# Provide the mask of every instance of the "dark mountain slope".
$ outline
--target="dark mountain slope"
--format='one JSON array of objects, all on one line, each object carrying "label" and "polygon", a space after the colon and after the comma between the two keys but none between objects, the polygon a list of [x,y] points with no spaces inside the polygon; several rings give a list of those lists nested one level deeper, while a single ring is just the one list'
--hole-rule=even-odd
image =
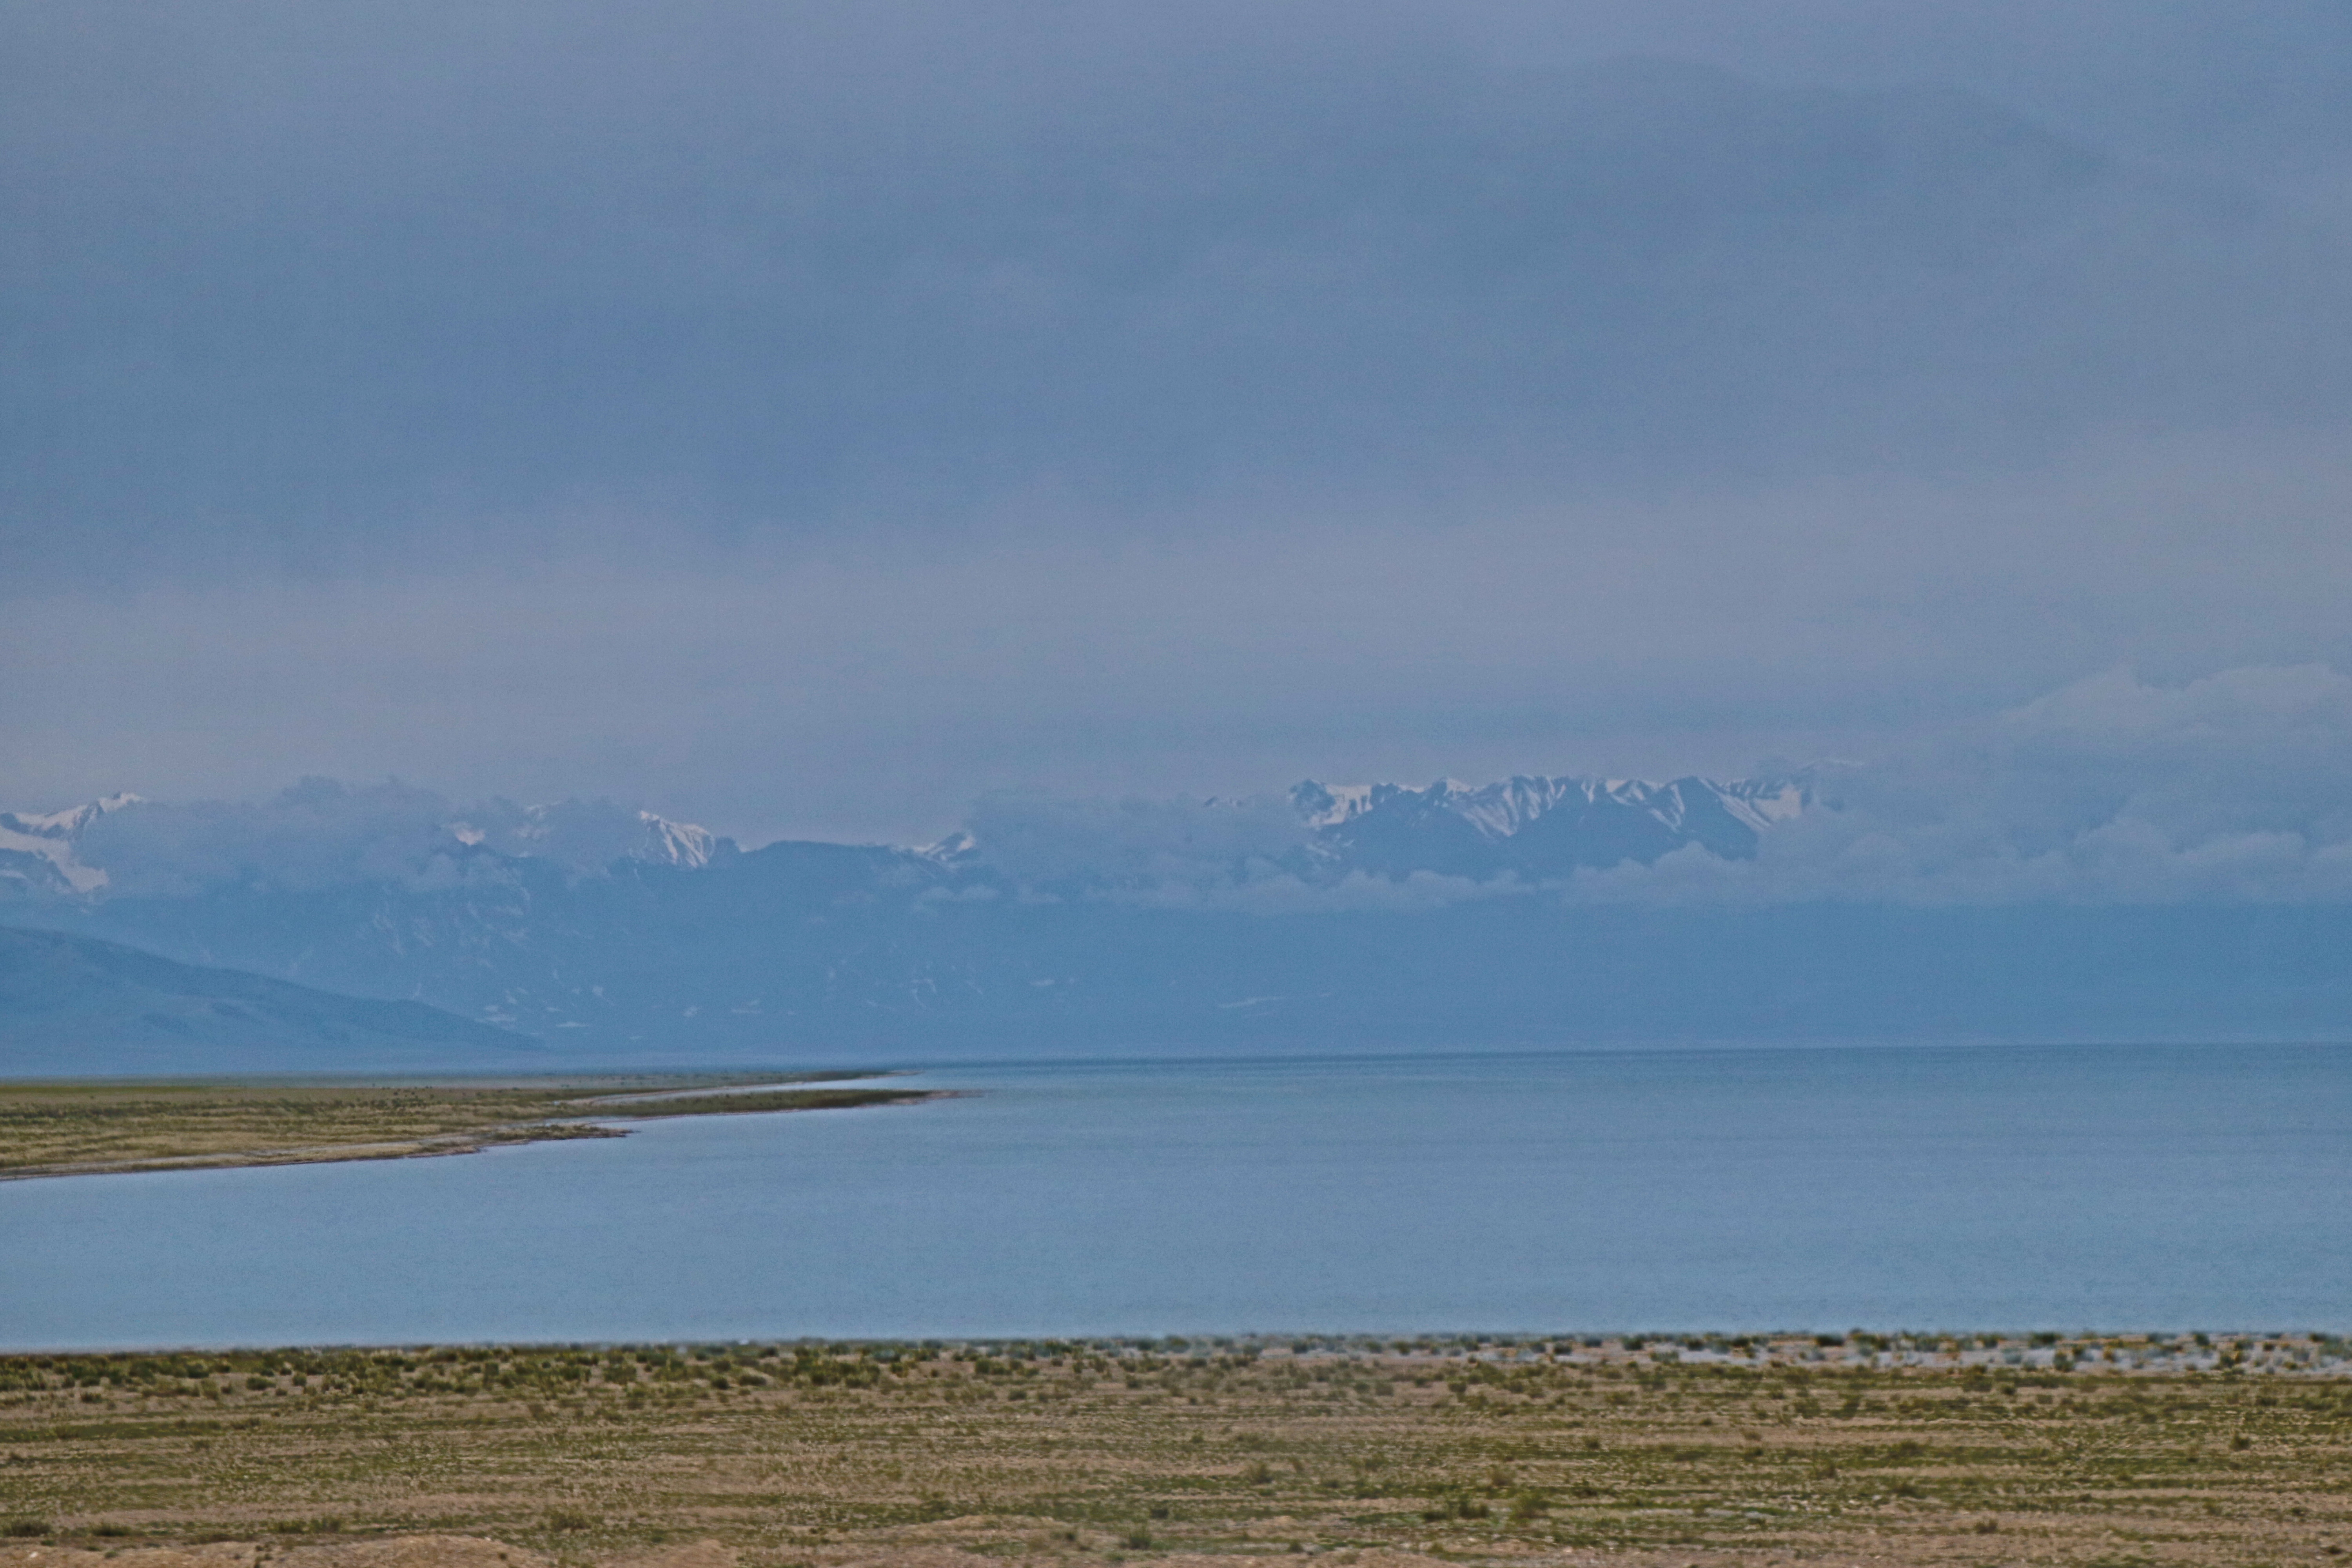
[{"label": "dark mountain slope", "polygon": [[0,930],[0,1071],[14,1076],[79,1076],[151,1073],[323,1072],[508,1067],[544,1053],[538,1043],[420,1003],[341,996],[254,974],[187,965],[110,942],[44,931]]}]

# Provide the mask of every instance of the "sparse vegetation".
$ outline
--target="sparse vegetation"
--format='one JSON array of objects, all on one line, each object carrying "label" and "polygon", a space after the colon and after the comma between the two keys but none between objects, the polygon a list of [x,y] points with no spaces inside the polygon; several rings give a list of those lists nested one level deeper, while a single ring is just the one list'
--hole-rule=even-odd
[{"label": "sparse vegetation", "polygon": [[1715,1563],[1864,1553],[1908,1563],[2248,1563],[2319,1561],[2352,1542],[2352,1391],[2339,1343],[2303,1339],[2231,1342],[2229,1367],[2160,1364],[2154,1341],[1935,1342],[1887,1339],[1842,1349],[1802,1341],[1663,1344],[1672,1360],[1615,1342],[1213,1342],[461,1347],[0,1357],[0,1474],[11,1534],[72,1545],[449,1531],[489,1536],[583,1563],[706,1536],[740,1551],[748,1568],[871,1562],[902,1547],[1071,1557],[1335,1551],[1495,1558],[1575,1547],[1580,1563],[1703,1550]]},{"label": "sparse vegetation", "polygon": [[301,1163],[460,1153],[495,1145],[624,1135],[612,1121],[694,1115],[779,1112],[901,1103],[937,1098],[936,1092],[907,1088],[813,1086],[868,1074],[838,1073],[663,1076],[641,1075],[435,1082],[215,1081],[182,1083],[64,1081],[0,1084],[0,1179],[239,1165]]}]

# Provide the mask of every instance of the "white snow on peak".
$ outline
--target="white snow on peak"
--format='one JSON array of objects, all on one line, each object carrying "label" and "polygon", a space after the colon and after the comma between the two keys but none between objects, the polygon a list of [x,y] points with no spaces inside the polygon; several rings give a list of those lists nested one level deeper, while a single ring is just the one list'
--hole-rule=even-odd
[{"label": "white snow on peak", "polygon": [[637,816],[646,828],[646,846],[637,858],[690,868],[707,867],[717,847],[717,837],[700,826],[674,822],[651,812],[640,810]]},{"label": "white snow on peak", "polygon": [[1430,796],[1478,829],[1488,839],[1508,837],[1573,795],[1591,799],[1592,782],[1573,778],[1551,778],[1519,775],[1496,784],[1475,787],[1448,779],[1431,788]]},{"label": "white snow on peak", "polygon": [[648,810],[628,808],[603,802],[569,801],[506,809],[503,821],[494,815],[486,826],[470,820],[451,821],[445,828],[457,842],[510,856],[551,858],[583,869],[598,869],[619,858],[697,869],[709,864],[719,848],[719,837],[698,825],[672,821]]},{"label": "white snow on peak", "polygon": [[952,862],[971,855],[976,851],[978,845],[977,837],[968,830],[959,829],[933,844],[919,847],[914,853],[930,859],[944,862]]},{"label": "white snow on peak", "polygon": [[104,814],[142,802],[144,798],[134,794],[120,793],[58,812],[45,814],[22,814],[0,813],[0,820],[8,822],[20,832],[63,840],[77,839],[88,824]]},{"label": "white snow on peak", "polygon": [[1779,779],[1720,782],[1693,778],[1666,783],[1627,778],[1518,775],[1481,786],[1443,777],[1423,791],[1390,784],[1328,785],[1311,781],[1295,786],[1290,796],[1305,825],[1318,830],[1343,826],[1393,800],[1461,817],[1489,841],[1511,837],[1538,819],[1567,805],[1619,806],[1645,814],[1671,830],[1684,832],[1693,808],[1710,799],[1734,819],[1756,832],[1799,816],[1811,801],[1802,780]]},{"label": "white snow on peak", "polygon": [[1757,832],[1801,816],[1810,801],[1810,792],[1799,782],[1788,780],[1744,781],[1717,787],[1724,808]]},{"label": "white snow on peak", "polygon": [[[698,825],[673,821],[651,812],[604,803],[570,802],[521,808],[493,801],[438,825],[446,847],[510,857],[546,857],[584,871],[598,870],[621,858],[692,869],[709,866],[727,843]],[[0,813],[0,889],[51,897],[94,897],[132,880],[151,867],[118,865],[116,877],[84,859],[84,832],[102,816],[144,803],[140,796],[123,793],[56,813]],[[362,821],[355,832],[387,831]],[[267,853],[266,833],[257,846]]]},{"label": "white snow on peak", "polygon": [[142,802],[142,796],[123,792],[52,814],[0,813],[0,876],[29,884],[37,880],[52,889],[60,887],[77,895],[89,895],[108,885],[106,871],[82,863],[78,856],[84,829],[100,816]]},{"label": "white snow on peak", "polygon": [[1398,786],[1368,784],[1325,784],[1307,780],[1294,787],[1290,797],[1307,826],[1318,828],[1335,826],[1349,821],[1372,808],[1383,797],[1381,791],[1395,792]]}]

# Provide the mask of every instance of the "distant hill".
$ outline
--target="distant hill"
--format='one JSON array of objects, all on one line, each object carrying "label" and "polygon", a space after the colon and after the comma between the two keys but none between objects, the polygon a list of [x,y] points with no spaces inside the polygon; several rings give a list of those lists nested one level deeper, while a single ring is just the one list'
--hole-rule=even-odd
[{"label": "distant hill", "polygon": [[[1591,879],[1655,867],[1661,895],[1692,876],[1790,870],[1789,836],[1823,835],[1860,807],[1852,770],[1833,765],[1735,781],[1523,775],[1483,785],[1304,783],[1285,796],[1182,802],[991,802],[951,838],[924,848],[783,841],[754,848],[617,805],[460,805],[398,785],[350,789],[314,780],[260,805],[174,805],[116,797],[67,813],[0,815],[0,924],[101,940],[16,953],[0,984],[0,1070],[118,1070],[499,1063],[525,1038],[558,1059],[866,1063],[1039,1050],[1352,1048],[1715,1039],[2352,1039],[2352,900],[2076,902],[2058,896],[1934,902],[1802,895],[1723,901],[1579,901]],[[1883,864],[1894,844],[1884,811],[1797,868]],[[2014,878],[2047,847],[2021,832],[1970,865]],[[1948,854],[1944,840],[1914,832],[1922,854]]]},{"label": "distant hill", "polygon": [[544,1054],[538,1043],[420,1003],[342,996],[254,974],[184,964],[111,942],[43,931],[0,930],[0,1074],[27,1077],[249,1071],[318,1072],[499,1068]]}]

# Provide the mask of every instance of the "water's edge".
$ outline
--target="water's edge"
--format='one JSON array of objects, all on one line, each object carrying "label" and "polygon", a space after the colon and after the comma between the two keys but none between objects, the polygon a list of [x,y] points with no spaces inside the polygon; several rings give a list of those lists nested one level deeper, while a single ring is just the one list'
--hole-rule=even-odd
[{"label": "water's edge", "polygon": [[1685,1049],[1471,1056],[1003,1063],[937,1067],[914,1083],[986,1094],[905,1108],[640,1123],[626,1141],[549,1144],[447,1160],[133,1175],[0,1188],[0,1346],[40,1346],[1425,1331],[2320,1329],[2352,1328],[2352,1216],[2329,1198],[2352,1176],[2352,1049],[2336,1047],[2140,1047]]}]

